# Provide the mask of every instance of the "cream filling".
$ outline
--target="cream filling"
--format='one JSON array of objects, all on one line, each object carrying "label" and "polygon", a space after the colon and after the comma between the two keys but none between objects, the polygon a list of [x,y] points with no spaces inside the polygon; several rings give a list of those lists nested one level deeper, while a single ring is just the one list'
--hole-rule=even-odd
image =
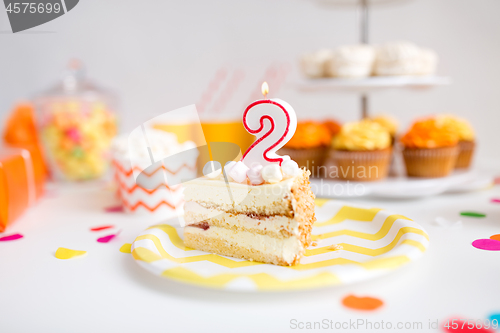
[{"label": "cream filling", "polygon": [[195,202],[189,201],[185,203],[184,209],[185,213],[184,218],[187,224],[187,225],[197,223],[204,221],[208,222],[213,221],[217,223],[224,224],[230,228],[235,226],[235,229],[242,228],[249,230],[254,230],[264,232],[269,232],[279,234],[281,235],[281,231],[283,230],[290,234],[297,236],[299,235],[299,224],[295,219],[280,215],[273,216],[253,217],[243,214],[234,214],[225,212],[221,210],[210,208],[206,208]]},{"label": "cream filling", "polygon": [[304,251],[302,244],[298,237],[291,237],[283,239],[272,237],[265,235],[255,234],[244,231],[234,231],[229,229],[211,226],[207,231],[200,228],[186,226],[184,233],[187,234],[191,234],[220,239],[232,244],[242,247],[256,250],[263,253],[275,256],[282,259],[287,263],[291,264],[295,259],[296,257],[300,257]]},{"label": "cream filling", "polygon": [[229,211],[236,209],[240,212],[256,212],[270,215],[280,213],[288,213],[283,211],[285,205],[283,201],[292,198],[291,189],[297,177],[304,177],[303,170],[298,176],[286,179],[276,184],[267,184],[255,186],[233,182],[226,183],[223,179],[214,179],[202,178],[184,183],[185,188],[184,195],[186,201],[196,201],[207,207],[216,206],[222,210]]}]

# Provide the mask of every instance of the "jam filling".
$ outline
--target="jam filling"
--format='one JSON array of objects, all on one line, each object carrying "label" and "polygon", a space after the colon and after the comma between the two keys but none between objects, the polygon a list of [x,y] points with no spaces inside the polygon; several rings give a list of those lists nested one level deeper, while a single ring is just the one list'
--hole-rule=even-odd
[{"label": "jam filling", "polygon": [[204,220],[204,222],[194,223],[196,224],[192,224],[188,225],[191,227],[195,227],[200,228],[204,230],[208,230],[210,227],[210,226],[207,221],[206,223]]}]

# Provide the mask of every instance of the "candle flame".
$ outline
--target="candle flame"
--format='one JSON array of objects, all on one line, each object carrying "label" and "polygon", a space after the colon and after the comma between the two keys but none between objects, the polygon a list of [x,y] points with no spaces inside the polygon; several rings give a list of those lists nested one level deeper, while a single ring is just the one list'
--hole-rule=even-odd
[{"label": "candle flame", "polygon": [[263,82],[262,86],[261,90],[262,88],[262,93],[264,96],[265,98],[269,92],[269,86],[267,82]]}]

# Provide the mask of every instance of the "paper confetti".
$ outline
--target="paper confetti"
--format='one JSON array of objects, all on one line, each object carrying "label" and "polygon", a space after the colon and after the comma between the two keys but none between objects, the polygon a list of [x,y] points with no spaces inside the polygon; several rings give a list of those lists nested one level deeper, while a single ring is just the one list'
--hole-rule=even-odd
[{"label": "paper confetti", "polygon": [[24,237],[23,236],[23,235],[18,233],[17,234],[13,234],[8,236],[1,237],[0,240],[1,241],[11,241],[16,240]]},{"label": "paper confetti", "polygon": [[500,199],[498,198],[492,198],[491,201],[493,203],[500,203]]},{"label": "paper confetti", "polygon": [[119,212],[123,212],[123,206],[119,205],[117,206],[106,207],[105,210],[104,208],[105,212],[112,213]]},{"label": "paper confetti", "polygon": [[70,259],[72,258],[81,256],[86,254],[88,252],[86,251],[73,250],[69,249],[60,247],[61,248],[58,248],[55,254],[55,257],[59,259]]},{"label": "paper confetti", "polygon": [[491,239],[479,239],[472,242],[473,246],[479,249],[493,251],[500,251],[500,242],[499,240]]},{"label": "paper confetti", "polygon": [[98,242],[103,243],[107,243],[117,236],[117,234],[112,234],[110,235],[98,238],[97,241]]},{"label": "paper confetti", "polygon": [[500,328],[500,311],[499,313],[495,313],[489,316],[490,323],[494,322],[492,321],[495,320],[496,320],[496,322]]},{"label": "paper confetti", "polygon": [[347,307],[352,309],[369,311],[377,309],[383,305],[383,301],[379,299],[371,297],[359,297],[352,295],[348,295],[350,296],[346,296],[342,301],[342,304]]},{"label": "paper confetti", "polygon": [[500,234],[498,234],[490,236],[490,239],[496,240],[500,241]]},{"label": "paper confetti", "polygon": [[91,228],[90,230],[93,231],[99,231],[112,228],[115,226],[111,225],[106,225],[108,226],[103,226]]},{"label": "paper confetti", "polygon": [[131,246],[132,244],[130,243],[127,243],[123,244],[120,248],[120,252],[125,253],[131,253]]},{"label": "paper confetti", "polygon": [[486,214],[475,212],[463,211],[465,212],[460,212],[460,215],[470,217],[475,217],[479,218],[486,217]]}]

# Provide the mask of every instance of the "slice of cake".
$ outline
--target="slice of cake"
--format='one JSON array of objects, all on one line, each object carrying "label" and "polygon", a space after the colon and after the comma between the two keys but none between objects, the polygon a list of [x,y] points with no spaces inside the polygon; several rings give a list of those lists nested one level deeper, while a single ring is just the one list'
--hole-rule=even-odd
[{"label": "slice of cake", "polygon": [[250,169],[241,162],[231,162],[224,167],[224,174],[220,168],[202,178],[185,183],[185,221],[184,242],[188,247],[222,255],[280,265],[297,265],[311,241],[311,229],[315,220],[314,209],[314,196],[310,188],[309,177],[310,172],[299,168],[295,162],[288,160],[280,166],[275,164]]}]

